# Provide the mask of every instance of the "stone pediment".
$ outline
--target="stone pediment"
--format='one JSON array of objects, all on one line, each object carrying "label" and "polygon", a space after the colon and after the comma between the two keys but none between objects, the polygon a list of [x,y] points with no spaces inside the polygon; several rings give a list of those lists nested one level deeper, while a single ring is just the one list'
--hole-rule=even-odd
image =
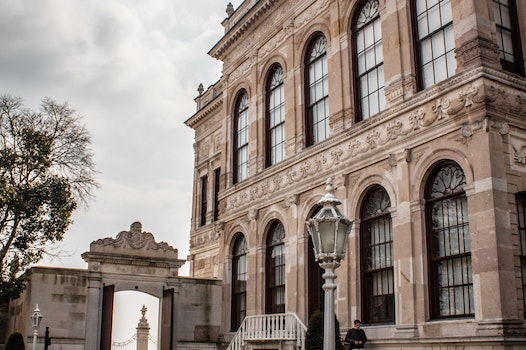
[{"label": "stone pediment", "polygon": [[122,231],[117,234],[116,238],[107,237],[93,241],[90,245],[90,251],[82,254],[83,259],[90,264],[102,264],[106,263],[132,265],[161,265],[179,268],[186,261],[178,258],[178,250],[165,242],[156,242],[153,234],[149,232],[143,232],[141,222],[134,222],[130,227],[130,231]]}]

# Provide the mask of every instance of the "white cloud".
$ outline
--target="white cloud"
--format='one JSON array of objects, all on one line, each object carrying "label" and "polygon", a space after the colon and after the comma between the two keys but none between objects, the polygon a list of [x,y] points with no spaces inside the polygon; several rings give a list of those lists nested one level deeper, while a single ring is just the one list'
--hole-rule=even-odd
[{"label": "white cloud", "polygon": [[[79,209],[74,215],[74,222],[60,248],[71,255],[45,262],[66,267],[86,267],[79,254],[88,250],[91,241],[105,237],[115,237],[121,230],[128,230],[132,221],[142,221],[143,230],[153,233],[158,241],[164,241],[179,249],[179,257],[184,259],[188,253],[193,172],[193,131],[182,123],[195,112],[194,99],[199,83],[208,86],[220,78],[221,64],[205,54],[222,36],[223,30],[220,24],[225,16],[226,0],[0,0],[0,94],[10,94],[22,97],[28,107],[37,109],[42,98],[48,96],[60,102],[66,101],[79,112],[92,136],[92,145],[101,185],[88,209]],[[131,329],[136,326],[138,319],[133,315]],[[242,1],[235,1],[237,7]]]}]

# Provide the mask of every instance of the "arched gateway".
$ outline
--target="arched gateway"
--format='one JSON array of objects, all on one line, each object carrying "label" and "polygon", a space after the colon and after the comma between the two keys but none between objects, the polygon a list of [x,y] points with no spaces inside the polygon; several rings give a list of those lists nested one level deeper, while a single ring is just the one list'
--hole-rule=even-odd
[{"label": "arched gateway", "polygon": [[88,299],[86,319],[86,329],[85,350],[109,350],[111,346],[111,336],[114,293],[120,291],[141,291],[161,299],[160,332],[160,350],[175,348],[174,326],[175,314],[176,309],[174,299],[181,287],[181,282],[178,276],[178,270],[186,261],[178,258],[178,250],[164,242],[157,243],[151,233],[142,231],[142,224],[135,221],[131,226],[129,231],[121,231],[116,238],[105,238],[97,240],[91,243],[89,252],[85,252],[82,257],[88,264]]}]

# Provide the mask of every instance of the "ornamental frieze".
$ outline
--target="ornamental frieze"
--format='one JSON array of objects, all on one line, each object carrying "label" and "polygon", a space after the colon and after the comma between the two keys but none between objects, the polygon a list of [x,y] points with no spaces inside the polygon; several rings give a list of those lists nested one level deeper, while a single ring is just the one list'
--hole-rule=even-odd
[{"label": "ornamental frieze", "polygon": [[201,233],[200,233],[193,235],[190,239],[190,248],[202,247],[205,246],[217,243],[221,234],[222,230],[214,230],[216,229],[208,231]]},{"label": "ornamental frieze", "polygon": [[[363,156],[379,147],[387,146],[391,143],[403,137],[409,137],[413,134],[434,124],[442,122],[466,109],[472,108],[476,105],[495,100],[494,96],[489,96],[485,94],[484,86],[468,85],[465,89],[451,93],[450,96],[444,96],[436,100],[408,113],[402,114],[390,121],[378,125],[370,130],[354,137],[352,128],[344,136],[327,141],[335,143],[342,141],[333,147],[324,145],[327,149],[312,157],[303,159],[290,167],[284,167],[283,170],[254,184],[247,188],[233,193],[222,200],[222,213],[248,206],[254,201],[263,199],[304,181],[316,178],[321,173],[342,165],[359,156]],[[506,131],[507,125],[492,122],[490,127],[502,133]],[[462,132],[467,133],[476,131],[480,126],[476,123],[470,126],[466,126]],[[381,122],[381,115],[376,118]]]}]

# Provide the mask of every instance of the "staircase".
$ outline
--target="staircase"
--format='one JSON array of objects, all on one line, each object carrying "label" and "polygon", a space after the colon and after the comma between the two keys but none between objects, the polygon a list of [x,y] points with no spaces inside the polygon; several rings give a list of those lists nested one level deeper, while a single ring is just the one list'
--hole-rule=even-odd
[{"label": "staircase", "polygon": [[271,314],[251,316],[247,316],[243,321],[236,334],[228,346],[227,350],[248,350],[246,346],[253,342],[254,343],[286,341],[293,343],[296,350],[305,350],[305,337],[307,329],[295,313],[284,313],[280,314]]}]

